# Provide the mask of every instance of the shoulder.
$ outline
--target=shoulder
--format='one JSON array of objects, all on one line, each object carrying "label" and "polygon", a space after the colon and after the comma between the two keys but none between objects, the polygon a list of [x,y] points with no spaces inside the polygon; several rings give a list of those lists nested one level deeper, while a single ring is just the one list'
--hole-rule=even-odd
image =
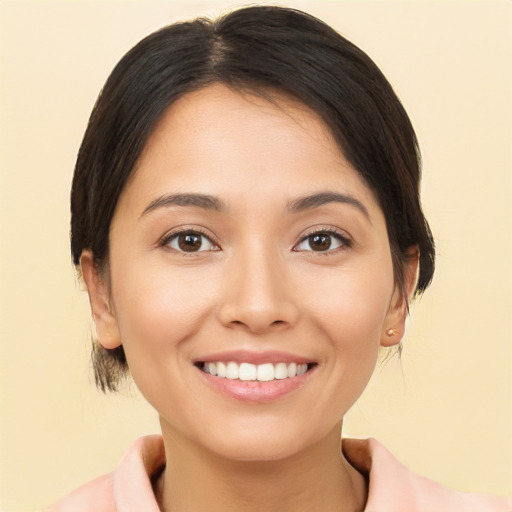
[{"label": "shoulder", "polygon": [[116,512],[116,505],[114,500],[113,479],[114,481],[113,472],[97,478],[76,489],[55,505],[45,510],[45,512],[91,512],[91,506],[94,506],[95,512]]},{"label": "shoulder", "polygon": [[153,491],[152,478],[166,463],[162,438],[158,434],[137,439],[130,447],[114,472],[101,476],[80,487],[53,506],[45,510],[45,512],[105,512],[119,512],[123,510],[144,510],[144,512],[158,512],[159,510]]},{"label": "shoulder", "polygon": [[512,512],[512,499],[484,494],[470,493],[464,493],[449,489],[430,479],[418,475],[412,472],[396,459],[384,446],[374,439],[343,439],[343,451],[349,461],[354,467],[368,476],[369,482],[369,491],[367,505],[364,512],[431,512],[436,511],[459,512]]}]

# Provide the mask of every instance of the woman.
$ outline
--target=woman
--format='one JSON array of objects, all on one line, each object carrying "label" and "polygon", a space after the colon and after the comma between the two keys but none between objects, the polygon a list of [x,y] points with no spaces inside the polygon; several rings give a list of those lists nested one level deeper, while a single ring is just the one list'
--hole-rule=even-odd
[{"label": "woman", "polygon": [[113,71],[95,106],[78,157],[72,189],[72,254],[87,286],[98,336],[93,355],[97,382],[102,390],[113,390],[128,368],[139,389],[159,413],[163,434],[136,441],[116,471],[77,490],[50,510],[225,510],[404,510],[510,510],[512,504],[501,498],[456,493],[409,472],[376,441],[345,440],[339,451],[343,416],[363,391],[373,371],[380,346],[400,346],[410,299],[428,287],[434,270],[434,246],[419,200],[419,154],[411,122],[385,78],[366,55],[318,20],[299,12],[275,7],[253,7],[236,11],[214,22],[201,20],[173,25],[149,36],[128,53]]}]

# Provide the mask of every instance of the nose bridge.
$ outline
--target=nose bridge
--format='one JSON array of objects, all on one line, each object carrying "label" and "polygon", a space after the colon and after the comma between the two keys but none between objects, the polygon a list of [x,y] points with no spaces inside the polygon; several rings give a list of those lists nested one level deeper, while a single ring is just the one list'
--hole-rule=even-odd
[{"label": "nose bridge", "polygon": [[235,325],[243,325],[252,332],[262,332],[268,328],[292,324],[296,319],[298,314],[286,275],[286,268],[277,250],[269,246],[267,241],[261,241],[252,242],[245,250],[234,253],[228,271],[230,278],[225,290],[224,301],[221,307],[221,319],[224,324]]}]

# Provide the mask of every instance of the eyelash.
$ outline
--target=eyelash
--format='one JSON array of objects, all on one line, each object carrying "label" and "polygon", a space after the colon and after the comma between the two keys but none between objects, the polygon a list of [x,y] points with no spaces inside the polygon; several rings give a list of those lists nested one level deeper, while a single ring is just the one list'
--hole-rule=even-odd
[{"label": "eyelash", "polygon": [[[220,250],[219,245],[214,242],[209,234],[202,230],[197,228],[181,229],[168,233],[159,241],[158,246],[164,248],[166,247],[187,256],[203,252],[217,251]],[[317,229],[303,236],[299,242],[291,249],[295,252],[303,252],[320,253],[327,255],[348,248],[352,247],[352,242],[350,238],[344,234],[333,229]],[[183,235],[198,236],[202,238],[200,249],[203,245],[205,239],[210,243],[213,249],[191,251],[181,250],[169,245]],[[314,249],[297,249],[300,245],[316,236],[321,235],[336,239],[339,243],[338,247],[331,248],[332,241],[329,241],[328,247],[324,250],[315,251]]]},{"label": "eyelash", "polygon": [[[173,231],[163,236],[158,244],[159,247],[168,248],[186,256],[191,256],[200,253],[220,250],[219,246],[212,239],[211,235],[198,228],[186,228]],[[173,241],[178,240],[180,236],[184,236],[185,235],[197,236],[201,238],[201,248],[206,239],[213,247],[213,249],[190,251],[181,250],[170,245]]]},{"label": "eyelash", "polygon": [[[300,241],[294,246],[293,250],[297,252],[303,252],[320,253],[324,255],[331,254],[338,251],[352,247],[352,240],[345,234],[331,228],[326,229],[316,229],[302,237]],[[308,250],[303,250],[297,249],[300,245],[315,236],[319,236],[320,235],[324,235],[328,237],[336,239],[340,245],[334,248],[330,248],[332,240],[326,250],[314,251],[312,248]]]}]

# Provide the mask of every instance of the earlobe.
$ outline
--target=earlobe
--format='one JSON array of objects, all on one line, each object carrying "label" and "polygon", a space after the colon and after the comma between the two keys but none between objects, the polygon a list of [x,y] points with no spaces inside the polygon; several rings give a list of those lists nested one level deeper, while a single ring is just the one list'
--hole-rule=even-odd
[{"label": "earlobe", "polygon": [[116,318],[110,303],[110,294],[108,285],[100,274],[94,262],[92,252],[88,250],[84,250],[81,255],[80,260],[80,265],[82,276],[86,286],[89,297],[92,313],[96,328],[99,343],[106,349],[113,349],[121,346],[121,339]]},{"label": "earlobe", "polygon": [[393,294],[388,312],[382,329],[381,338],[381,346],[386,347],[390,347],[398,344],[403,339],[405,328],[405,322],[407,314],[407,302],[401,289],[397,286]]},{"label": "earlobe", "polygon": [[390,347],[399,344],[404,335],[409,303],[413,296],[416,285],[419,260],[419,249],[415,246],[410,249],[407,253],[407,261],[404,270],[404,280],[403,287],[397,285],[394,290],[387,315],[383,325],[381,337],[381,346]]}]

